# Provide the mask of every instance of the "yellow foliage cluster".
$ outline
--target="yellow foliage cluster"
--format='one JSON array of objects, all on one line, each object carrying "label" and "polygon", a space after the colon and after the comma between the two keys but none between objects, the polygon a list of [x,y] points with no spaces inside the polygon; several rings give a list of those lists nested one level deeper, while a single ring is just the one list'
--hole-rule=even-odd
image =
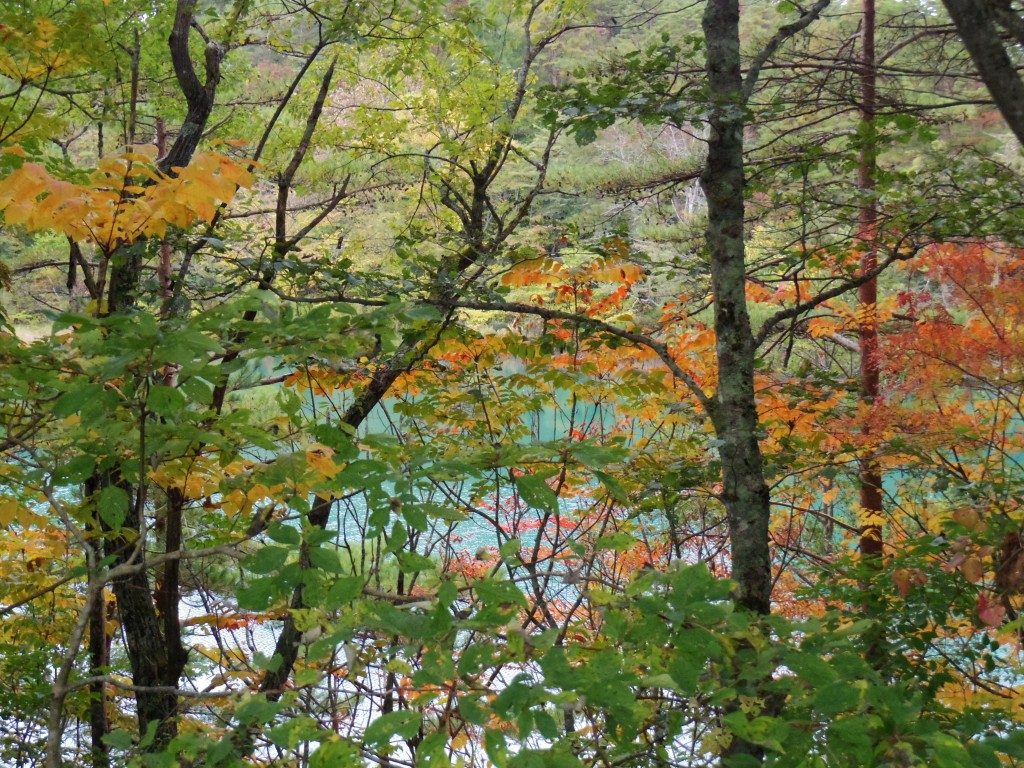
[{"label": "yellow foliage cluster", "polygon": [[253,184],[252,174],[229,157],[216,153],[198,154],[187,167],[176,169],[173,176],[160,173],[155,164],[155,148],[149,146],[102,160],[86,185],[55,178],[41,163],[26,163],[0,181],[0,208],[7,224],[21,226],[30,231],[57,231],[78,242],[91,242],[107,253],[145,237],[162,237],[170,226],[187,227],[201,220],[211,221],[219,204],[230,201],[239,187]]},{"label": "yellow foliage cluster", "polygon": [[[293,494],[305,494],[311,492],[315,485],[336,475],[343,468],[335,461],[333,448],[317,443],[312,443],[295,455],[302,459],[303,468],[288,484],[263,482],[259,472],[270,467],[259,462],[237,460],[222,466],[216,456],[187,457],[168,461],[150,471],[150,479],[163,489],[177,488],[189,499],[205,499],[205,505],[217,507],[230,516],[248,513],[253,506],[267,499],[277,499]],[[293,454],[284,454],[285,459]]]},{"label": "yellow foliage cluster", "polygon": [[809,390],[806,397],[795,398],[784,390],[780,383],[767,376],[758,376],[756,381],[759,395],[758,413],[768,435],[762,446],[766,454],[773,454],[783,450],[783,443],[788,438],[798,438],[808,444],[815,444],[828,455],[836,460],[844,434],[826,429],[830,422],[832,411],[842,403],[843,394],[840,390],[822,391]]},{"label": "yellow foliage cluster", "polygon": [[66,70],[76,62],[72,53],[56,44],[59,30],[56,24],[49,18],[37,18],[31,28],[18,29],[0,23],[0,74],[17,82],[30,82],[46,77],[52,77]]},{"label": "yellow foliage cluster", "polygon": [[201,456],[174,460],[162,464],[150,472],[151,479],[164,489],[177,488],[190,498],[200,498],[216,494],[220,488],[220,484],[224,479],[238,474],[246,469],[247,465],[242,462],[234,462],[225,467],[221,466],[215,457]]},{"label": "yellow foliage cluster", "polygon": [[560,262],[548,257],[541,258],[530,259],[520,262],[508,270],[502,277],[501,281],[504,285],[512,287],[522,287],[546,283],[551,283],[554,279],[560,282],[566,271]]}]

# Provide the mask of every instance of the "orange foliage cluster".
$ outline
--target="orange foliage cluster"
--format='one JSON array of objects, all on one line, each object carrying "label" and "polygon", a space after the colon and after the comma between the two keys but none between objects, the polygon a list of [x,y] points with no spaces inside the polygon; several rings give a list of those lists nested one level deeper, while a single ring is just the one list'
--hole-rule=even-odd
[{"label": "orange foliage cluster", "polygon": [[283,460],[296,459],[296,471],[287,483],[266,483],[261,475],[269,466],[260,462],[238,460],[222,466],[216,457],[203,455],[164,462],[150,471],[150,479],[159,486],[166,489],[174,488],[183,491],[187,498],[203,499],[206,508],[218,508],[230,516],[247,515],[256,504],[268,499],[277,499],[308,493],[319,483],[336,475],[344,466],[335,461],[333,448],[313,443],[294,454],[283,454]]},{"label": "orange foliage cluster", "polygon": [[8,225],[19,225],[29,231],[56,230],[76,241],[93,243],[106,253],[144,237],[162,237],[170,226],[186,227],[200,220],[209,221],[214,217],[217,206],[232,199],[238,187],[252,185],[252,174],[229,157],[215,153],[198,154],[187,167],[175,169],[174,176],[162,175],[155,165],[155,147],[145,146],[124,154],[101,160],[88,183],[80,184],[56,178],[42,164],[27,162],[0,181],[0,208]]},{"label": "orange foliage cluster", "polygon": [[[611,247],[612,255],[603,256],[587,261],[576,267],[570,267],[555,258],[545,256],[520,262],[507,271],[502,278],[502,284],[511,287],[536,287],[553,291],[555,303],[570,304],[573,308],[590,316],[596,317],[621,308],[630,293],[631,287],[644,277],[644,270],[637,264],[627,261],[628,246]],[[531,298],[538,304],[544,304],[544,296],[536,294]],[[599,295],[611,285],[617,286],[604,295]]]},{"label": "orange foliage cluster", "polygon": [[291,387],[300,391],[308,391],[320,396],[328,396],[338,391],[349,390],[364,383],[368,377],[367,373],[355,370],[351,371],[339,371],[316,365],[306,365],[290,373],[283,381],[284,386]]}]

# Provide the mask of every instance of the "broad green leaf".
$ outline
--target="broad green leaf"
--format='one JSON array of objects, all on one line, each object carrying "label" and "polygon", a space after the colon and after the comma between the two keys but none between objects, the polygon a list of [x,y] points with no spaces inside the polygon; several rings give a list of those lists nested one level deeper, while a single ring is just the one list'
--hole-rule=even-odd
[{"label": "broad green leaf", "polygon": [[129,508],[130,501],[126,492],[121,488],[115,485],[108,485],[102,489],[96,504],[101,518],[111,529],[119,529],[123,524]]},{"label": "broad green leaf", "polygon": [[536,475],[522,475],[515,478],[516,488],[521,499],[530,507],[541,510],[553,515],[558,514],[558,499],[553,490],[549,487],[544,479]]},{"label": "broad green leaf", "polygon": [[405,573],[410,573],[433,570],[436,566],[433,560],[418,553],[412,552],[400,552],[396,554],[398,561],[400,570]]},{"label": "broad green leaf", "polygon": [[365,731],[364,738],[367,743],[380,745],[389,742],[393,737],[397,736],[408,739],[418,734],[421,720],[419,714],[413,711],[403,710],[380,715],[371,722]]},{"label": "broad green leaf", "polygon": [[150,390],[145,404],[153,413],[166,418],[173,418],[177,416],[186,408],[187,402],[185,397],[178,389],[162,385],[153,385]]},{"label": "broad green leaf", "polygon": [[337,737],[333,740],[323,742],[313,752],[309,760],[309,768],[364,768],[364,762],[358,745],[351,741]]}]

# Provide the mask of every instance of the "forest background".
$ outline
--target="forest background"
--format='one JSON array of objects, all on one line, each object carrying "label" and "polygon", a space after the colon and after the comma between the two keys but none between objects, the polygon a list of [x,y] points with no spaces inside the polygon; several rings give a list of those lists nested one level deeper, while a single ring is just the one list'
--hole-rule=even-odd
[{"label": "forest background", "polygon": [[1024,85],[1018,76],[1024,23],[1016,4],[983,0],[844,2],[622,0],[14,0],[0,9],[0,764],[15,766],[581,766],[1000,766],[1024,763],[1021,659],[1024,526],[1024,207]]}]

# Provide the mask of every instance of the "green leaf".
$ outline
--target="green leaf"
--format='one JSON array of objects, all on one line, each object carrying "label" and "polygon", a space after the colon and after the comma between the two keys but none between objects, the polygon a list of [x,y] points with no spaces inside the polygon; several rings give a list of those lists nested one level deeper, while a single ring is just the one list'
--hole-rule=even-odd
[{"label": "green leaf", "polygon": [[112,748],[124,750],[130,749],[134,744],[134,740],[132,734],[126,730],[122,729],[116,729],[103,736],[103,742]]},{"label": "green leaf", "polygon": [[635,544],[637,540],[630,534],[623,532],[614,533],[602,536],[597,540],[596,545],[598,549],[612,550],[618,552],[622,552],[627,550]]},{"label": "green leaf", "polygon": [[296,545],[301,544],[301,533],[294,527],[280,523],[274,523],[268,527],[266,533],[273,540],[281,544]]},{"label": "green leaf", "polygon": [[517,606],[525,609],[527,605],[526,599],[521,591],[514,583],[492,577],[476,581],[473,586],[483,603],[489,606]]},{"label": "green leaf", "polygon": [[526,674],[520,673],[504,688],[494,701],[492,706],[496,713],[507,719],[510,714],[515,715],[532,702],[534,695],[534,688],[530,683],[530,678]]},{"label": "green leaf", "polygon": [[197,403],[207,405],[212,402],[213,387],[209,382],[196,376],[192,376],[184,379],[179,384],[179,389],[188,396],[188,398]]},{"label": "green leaf", "polygon": [[871,765],[873,750],[873,729],[880,723],[880,719],[874,716],[860,715],[855,715],[831,719],[829,723],[828,736],[831,745],[849,754],[851,765]]},{"label": "green leaf", "polygon": [[243,724],[265,723],[271,721],[285,706],[285,702],[269,702],[263,693],[246,697],[237,707],[235,713],[239,722]]},{"label": "green leaf", "polygon": [[747,720],[745,715],[741,712],[733,712],[723,718],[733,733],[737,736],[748,742],[766,747],[779,752],[783,752],[783,747],[779,739],[784,729],[783,725],[775,718],[760,716]]},{"label": "green leaf", "polygon": [[813,706],[819,712],[826,715],[832,715],[855,709],[860,702],[863,692],[862,688],[857,687],[852,681],[839,680],[833,683],[828,684],[818,689],[813,698]]},{"label": "green leaf", "polygon": [[83,383],[70,389],[58,398],[53,409],[54,414],[60,417],[67,417],[82,410],[85,405],[103,397],[105,391],[103,385],[94,383]]},{"label": "green leaf", "polygon": [[504,768],[508,763],[508,749],[503,732],[490,728],[485,731],[484,740],[485,752],[491,763],[499,768]]},{"label": "green leaf", "polygon": [[382,715],[371,722],[364,733],[364,740],[371,744],[385,744],[396,735],[406,739],[411,738],[418,733],[421,721],[419,716],[416,712],[408,711],[397,711]]},{"label": "green leaf", "polygon": [[74,457],[57,467],[53,472],[53,482],[59,485],[84,482],[93,472],[95,468],[95,458],[86,454]]},{"label": "green leaf", "polygon": [[617,479],[607,473],[598,471],[594,471],[594,476],[600,481],[607,491],[610,497],[621,504],[629,504],[629,499],[628,494],[625,489]]},{"label": "green leaf", "polygon": [[186,398],[178,389],[162,385],[154,385],[150,390],[145,404],[149,410],[158,415],[167,418],[175,417],[185,409],[187,404]]},{"label": "green leaf", "polygon": [[286,547],[269,545],[262,548],[246,559],[243,564],[246,569],[254,573],[266,574],[280,569],[285,563],[292,550]]},{"label": "green leaf", "polygon": [[101,492],[97,501],[97,507],[101,520],[111,528],[116,530],[122,526],[126,517],[130,501],[127,493],[121,488],[115,485],[107,485]]},{"label": "green leaf", "polygon": [[819,686],[831,682],[835,679],[836,674],[830,664],[815,653],[810,653],[796,651],[785,655],[784,660],[786,666],[798,675],[800,679],[808,683]]},{"label": "green leaf", "polygon": [[520,551],[522,547],[521,539],[517,538],[512,538],[502,544],[499,548],[498,553],[503,558],[510,558],[516,556]]},{"label": "green leaf", "polygon": [[342,562],[337,549],[332,549],[320,547],[314,547],[309,549],[309,559],[313,566],[333,574],[343,574],[348,570]]},{"label": "green leaf", "polygon": [[139,742],[139,747],[144,750],[154,743],[159,723],[157,720],[152,720],[148,722],[146,729]]},{"label": "green leaf", "polygon": [[967,745],[971,761],[969,764],[979,768],[999,768],[1003,765],[992,746],[984,742],[972,742]]},{"label": "green leaf", "polygon": [[523,475],[515,478],[515,483],[519,496],[530,508],[540,509],[552,515],[558,514],[558,499],[556,495],[547,484],[544,479],[536,475]]},{"label": "green leaf", "polygon": [[362,594],[364,582],[362,576],[346,576],[338,579],[327,592],[323,601],[323,607],[330,609],[335,609],[351,602]]},{"label": "green leaf", "polygon": [[593,470],[603,469],[609,464],[623,460],[627,452],[621,448],[590,443],[578,443],[571,446],[570,452],[581,464]]},{"label": "green leaf", "polygon": [[404,573],[410,573],[433,570],[435,567],[435,562],[429,558],[414,552],[399,552],[396,556],[398,560],[400,570]]},{"label": "green leaf", "polygon": [[351,435],[341,427],[328,424],[320,424],[313,427],[311,432],[318,441],[334,450],[334,460],[338,463],[351,460],[359,456],[359,450]]},{"label": "green leaf", "polygon": [[323,676],[322,672],[316,668],[307,668],[296,672],[293,679],[295,687],[303,687],[315,684],[320,681]]},{"label": "green leaf", "polygon": [[965,747],[954,737],[945,733],[933,733],[926,737],[931,748],[933,760],[929,763],[939,768],[959,768],[966,765],[970,765],[970,755]]},{"label": "green leaf", "polygon": [[248,585],[237,590],[237,599],[239,608],[246,610],[262,611],[267,609],[279,592],[279,587],[276,579],[268,577],[252,580]]},{"label": "green leaf", "polygon": [[544,710],[533,713],[536,727],[541,736],[552,741],[559,737],[559,729],[558,724],[554,718]]},{"label": "green leaf", "polygon": [[323,734],[315,720],[307,715],[301,715],[290,719],[279,725],[269,730],[268,735],[274,745],[287,749],[295,749],[300,743],[315,740],[317,736]]},{"label": "green leaf", "polygon": [[309,768],[363,768],[364,764],[359,748],[355,743],[345,739],[336,739],[338,740],[324,742],[310,755]]}]

